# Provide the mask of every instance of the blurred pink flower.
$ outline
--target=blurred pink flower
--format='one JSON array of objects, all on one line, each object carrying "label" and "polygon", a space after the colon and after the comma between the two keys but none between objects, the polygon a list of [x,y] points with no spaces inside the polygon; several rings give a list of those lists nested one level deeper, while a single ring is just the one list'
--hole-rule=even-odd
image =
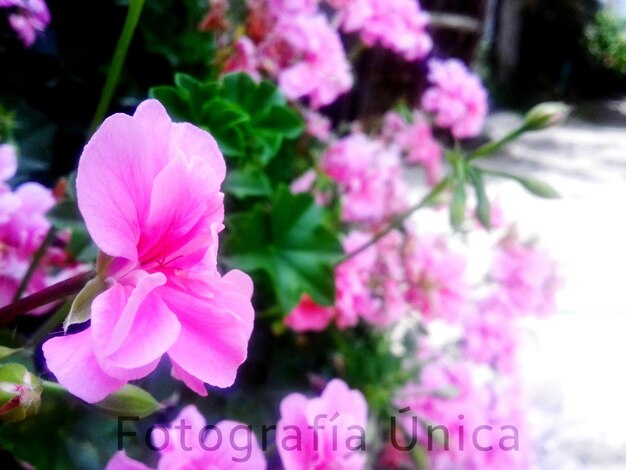
[{"label": "blurred pink flower", "polygon": [[277,17],[286,16],[296,16],[302,14],[312,15],[316,13],[319,0],[268,0],[268,8],[271,13]]},{"label": "blurred pink flower", "polygon": [[9,14],[9,22],[14,31],[16,32],[26,47],[31,47],[34,43],[38,33],[44,31],[51,19],[48,8],[44,0],[0,0],[0,8],[4,7],[9,8],[13,7],[17,10],[13,13]]},{"label": "blurred pink flower", "polygon": [[402,178],[402,169],[399,153],[394,149],[386,146],[380,141],[374,140],[358,132],[349,135],[332,144],[322,157],[321,167],[339,186],[342,202],[342,218],[348,222],[366,221],[375,222],[381,221],[405,209],[407,205],[406,194],[406,187]]},{"label": "blurred pink flower", "polygon": [[141,103],[133,116],[117,114],[107,118],[86,146],[79,162],[77,182],[78,203],[90,235],[109,261],[102,274],[109,288],[92,301],[90,327],[78,333],[51,339],[42,345],[49,369],[70,392],[89,402],[99,401],[131,380],[143,377],[155,369],[162,355],[168,353],[174,375],[199,394],[206,395],[205,383],[225,388],[233,383],[239,365],[246,359],[248,340],[252,331],[254,314],[250,301],[253,286],[249,277],[240,271],[231,271],[222,277],[217,270],[217,234],[223,227],[223,196],[219,187],[225,176],[225,162],[213,138],[207,133],[187,123],[172,123],[162,105],[156,99]]},{"label": "blurred pink flower", "polygon": [[289,328],[297,332],[316,331],[323,331],[328,326],[335,316],[335,311],[333,307],[326,307],[316,304],[308,295],[304,294],[300,302],[288,315],[284,320],[284,324]]},{"label": "blurred pink flower", "polygon": [[[152,445],[158,449],[160,456],[156,470],[214,469],[219,470],[264,470],[267,466],[265,457],[252,430],[245,424],[232,421],[222,421],[207,429],[205,419],[194,405],[187,405],[167,428],[167,442],[159,441],[160,434],[154,433]],[[147,470],[150,468],[126,456],[125,452],[121,451],[115,454],[109,462],[105,470]]]},{"label": "blurred pink flower", "polygon": [[435,113],[436,124],[441,127],[450,128],[453,136],[459,139],[477,136],[482,131],[488,108],[487,93],[479,78],[474,74],[458,59],[449,59],[445,61],[433,59],[429,61],[429,73],[428,78],[432,86],[425,91],[422,97],[422,106],[426,111]]},{"label": "blurred pink flower", "polygon": [[427,181],[430,185],[436,184],[440,178],[442,169],[442,150],[439,144],[432,134],[431,126],[421,113],[417,112],[413,113],[412,123],[407,123],[401,115],[395,112],[390,112],[385,115],[382,134],[385,139],[399,148],[407,155],[407,162],[414,164],[419,164],[423,166],[426,173]]},{"label": "blurred pink flower", "polygon": [[353,82],[350,65],[348,61],[339,35],[331,27],[326,17],[320,13],[314,16],[302,15],[280,18],[273,32],[273,39],[268,40],[270,44],[265,47],[270,51],[269,61],[276,64],[270,68],[276,68],[280,88],[289,99],[309,98],[311,107],[315,109],[330,104],[352,87]]},{"label": "blurred pink flower", "polygon": [[511,315],[510,309],[506,303],[501,300],[500,296],[492,295],[477,303],[476,310],[467,316],[464,321],[463,349],[467,358],[476,362],[489,364],[495,369],[503,373],[512,373],[516,367],[516,351],[518,343],[518,333],[515,322],[516,318]]},{"label": "blurred pink flower", "polygon": [[[277,424],[276,439],[279,453],[285,470],[308,470],[314,468],[318,470],[347,469],[359,470],[365,467],[366,457],[364,452],[359,451],[361,445],[366,446],[364,441],[367,425],[367,404],[361,392],[349,389],[346,383],[337,378],[328,383],[320,397],[309,399],[298,393],[293,393],[284,398],[280,405],[281,418]],[[294,444],[297,440],[301,444],[296,448]]]},{"label": "blurred pink flower", "polygon": [[308,134],[322,141],[327,141],[331,135],[331,122],[327,117],[315,111],[307,110],[304,115],[306,123],[306,130]]},{"label": "blurred pink flower", "polygon": [[491,278],[499,286],[510,307],[512,313],[520,315],[548,315],[556,311],[555,298],[555,293],[559,283],[555,263],[546,249],[531,243],[522,243],[515,234],[510,234],[497,248],[491,268]]},{"label": "blurred pink flower", "polygon": [[252,40],[246,36],[242,36],[236,40],[233,54],[229,57],[224,66],[223,73],[234,72],[245,72],[251,76],[256,80],[260,80],[259,68],[260,64],[257,55],[256,47]]},{"label": "blurred pink flower", "polygon": [[466,308],[468,303],[469,287],[465,279],[466,259],[461,255],[450,250],[442,238],[425,236],[419,237],[412,236],[404,260],[408,284],[407,301],[421,312],[424,317],[429,320],[439,318],[448,321],[455,321],[459,319]]},{"label": "blurred pink flower", "polygon": [[329,3],[339,10],[339,17],[343,30],[347,32],[359,32],[364,43],[370,46],[379,44],[401,55],[408,60],[422,59],[432,50],[432,41],[426,30],[428,23],[428,16],[420,10],[420,6],[418,0],[330,0]]}]

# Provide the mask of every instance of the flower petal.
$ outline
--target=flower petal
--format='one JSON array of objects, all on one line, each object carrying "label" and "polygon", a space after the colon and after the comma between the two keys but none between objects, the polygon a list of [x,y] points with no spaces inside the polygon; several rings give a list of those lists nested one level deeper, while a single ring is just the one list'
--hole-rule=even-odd
[{"label": "flower petal", "polygon": [[149,145],[140,123],[130,116],[122,114],[115,114],[107,119],[87,144],[79,161],[77,180],[77,188],[78,204],[90,234],[100,249],[111,256],[118,256],[137,261],[137,244],[143,223],[147,217],[153,180],[158,170],[153,156],[148,154]]},{"label": "flower petal", "polygon": [[91,337],[91,329],[89,328],[79,333],[56,337],[49,340],[43,345],[43,351],[49,369],[57,379],[69,392],[90,403],[94,403],[103,399],[108,395],[122,387],[127,382],[109,376],[101,369],[95,357]]}]

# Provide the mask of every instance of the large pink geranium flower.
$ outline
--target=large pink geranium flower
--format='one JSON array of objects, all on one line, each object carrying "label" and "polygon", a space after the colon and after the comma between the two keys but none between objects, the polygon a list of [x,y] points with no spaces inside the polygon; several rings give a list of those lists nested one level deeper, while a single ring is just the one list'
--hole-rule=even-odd
[{"label": "large pink geranium flower", "polygon": [[81,332],[51,339],[42,346],[49,368],[70,392],[89,402],[99,401],[131,380],[143,377],[155,369],[162,355],[168,353],[174,375],[199,394],[206,395],[205,383],[225,388],[233,383],[239,365],[246,359],[248,340],[252,330],[254,313],[251,305],[252,283],[248,276],[236,270],[221,276],[216,270],[217,234],[223,227],[223,196],[219,187],[225,176],[225,162],[213,138],[207,133],[187,123],[172,123],[161,103],[151,99],[141,104],[133,116],[117,114],[107,119],[86,146],[79,163],[77,185],[79,207],[91,236],[109,261],[98,269],[108,288],[92,301],[90,327]]}]

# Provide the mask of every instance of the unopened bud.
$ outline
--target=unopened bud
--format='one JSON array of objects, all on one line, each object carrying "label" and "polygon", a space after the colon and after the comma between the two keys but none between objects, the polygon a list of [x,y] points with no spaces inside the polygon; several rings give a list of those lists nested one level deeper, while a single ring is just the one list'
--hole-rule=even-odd
[{"label": "unopened bud", "polygon": [[28,371],[25,367],[20,364],[2,364],[0,367],[0,421],[13,422],[20,421],[31,415],[36,414],[39,409],[41,401],[42,384],[40,379]]},{"label": "unopened bud", "polygon": [[558,102],[544,102],[546,103],[541,103],[532,108],[526,115],[525,120],[525,126],[527,130],[539,130],[559,125],[565,122],[571,112],[572,108],[564,103]]}]

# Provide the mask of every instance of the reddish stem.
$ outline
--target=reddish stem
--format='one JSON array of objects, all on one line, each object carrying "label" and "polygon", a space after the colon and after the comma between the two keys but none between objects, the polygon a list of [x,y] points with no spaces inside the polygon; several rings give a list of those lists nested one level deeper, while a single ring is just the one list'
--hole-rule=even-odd
[{"label": "reddish stem", "polygon": [[50,303],[78,293],[90,279],[94,277],[95,271],[90,271],[75,276],[48,287],[31,295],[5,306],[0,309],[0,325],[5,325],[13,321],[14,319],[23,314]]}]

